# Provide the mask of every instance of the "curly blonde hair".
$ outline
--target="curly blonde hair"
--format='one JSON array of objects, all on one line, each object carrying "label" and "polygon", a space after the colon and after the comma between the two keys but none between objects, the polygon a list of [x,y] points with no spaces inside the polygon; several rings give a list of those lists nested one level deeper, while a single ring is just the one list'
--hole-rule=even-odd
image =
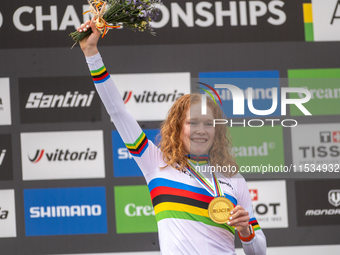
[{"label": "curly blonde hair", "polygon": [[[187,163],[187,153],[184,148],[182,134],[183,125],[186,118],[186,114],[191,104],[201,103],[201,95],[196,93],[188,94],[181,97],[175,102],[168,112],[168,115],[166,119],[161,125],[161,130],[158,139],[160,140],[158,146],[162,152],[164,157],[163,159],[166,164],[180,171],[184,169]],[[223,173],[226,177],[230,177],[236,174],[239,169],[231,153],[231,142],[229,132],[226,125],[215,125],[215,134],[213,144],[209,151],[210,159],[210,166],[227,166],[233,167],[234,171],[229,172],[223,171]],[[214,119],[227,119],[219,106],[215,104],[211,98],[207,97],[207,104],[213,112]]]}]

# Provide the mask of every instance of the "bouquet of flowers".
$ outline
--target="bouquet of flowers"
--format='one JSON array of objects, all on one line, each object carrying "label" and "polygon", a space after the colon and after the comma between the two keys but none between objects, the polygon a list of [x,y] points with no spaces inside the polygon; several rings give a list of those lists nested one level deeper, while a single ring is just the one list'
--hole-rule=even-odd
[{"label": "bouquet of flowers", "polygon": [[[126,27],[134,31],[146,31],[153,35],[155,35],[154,29],[150,26],[150,22],[154,21],[159,16],[159,10],[155,6],[155,4],[161,4],[161,0],[88,0],[91,9],[85,13],[91,12],[94,16],[95,21],[94,22],[97,28],[101,33],[103,38],[109,30],[113,28]],[[75,44],[83,39],[83,38],[92,33],[90,29],[82,33],[76,31],[70,34],[70,35],[75,42]]]}]

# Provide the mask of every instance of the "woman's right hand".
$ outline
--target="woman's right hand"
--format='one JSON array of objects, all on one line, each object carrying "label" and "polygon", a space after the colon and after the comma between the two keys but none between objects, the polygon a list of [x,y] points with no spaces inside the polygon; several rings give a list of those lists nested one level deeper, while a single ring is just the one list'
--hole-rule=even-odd
[{"label": "woman's right hand", "polygon": [[85,32],[89,29],[92,29],[92,33],[79,42],[80,46],[86,57],[90,57],[98,53],[97,44],[101,34],[100,33],[97,29],[93,21],[94,20],[89,20],[82,24],[79,28],[78,26],[77,31],[81,33]]}]

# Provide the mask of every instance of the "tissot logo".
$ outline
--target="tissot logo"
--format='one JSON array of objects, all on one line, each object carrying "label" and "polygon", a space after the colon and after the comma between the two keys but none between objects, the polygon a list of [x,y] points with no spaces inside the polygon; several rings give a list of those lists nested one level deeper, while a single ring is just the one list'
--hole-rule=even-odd
[{"label": "tissot logo", "polygon": [[286,185],[285,181],[252,181],[247,183],[252,201],[254,215],[258,222],[261,228],[284,228],[288,227],[287,199],[286,196]]},{"label": "tissot logo", "polygon": [[175,89],[173,93],[160,93],[156,91],[144,91],[143,94],[135,94],[134,95],[132,91],[125,91],[124,93],[123,100],[125,104],[128,103],[131,98],[133,98],[134,99],[136,103],[150,103],[173,102],[179,98],[180,97],[184,95],[184,93],[180,93],[176,91]]},{"label": "tissot logo", "polygon": [[258,193],[257,189],[249,189],[249,191],[251,198],[252,201],[257,201],[258,199]]},{"label": "tissot logo", "polygon": [[320,132],[320,142],[323,143],[332,143],[330,142],[336,143],[340,143],[340,131],[331,131],[333,132],[327,131],[322,131],[324,132]]},{"label": "tissot logo", "polygon": [[7,219],[9,212],[9,211],[4,209],[3,211],[1,207],[0,208],[0,220],[2,220]]},{"label": "tissot logo", "polygon": [[[304,124],[297,128],[292,131],[293,162],[295,164],[314,164],[316,169],[320,169],[322,166],[326,169],[331,169],[336,168],[336,164],[340,163],[339,155],[340,157],[340,128],[339,124],[326,124]],[[332,164],[334,165],[327,165]]]},{"label": "tissot logo", "polygon": [[81,94],[77,91],[73,92],[67,91],[65,95],[46,95],[42,92],[32,92],[29,96],[26,105],[25,109],[40,108],[60,108],[81,107],[90,107],[95,93],[95,91],[91,91],[90,94]]},{"label": "tissot logo", "polygon": [[67,122],[94,121],[101,120],[101,110],[99,97],[93,87],[92,81],[83,77],[56,77],[54,78],[42,77],[40,78],[23,78],[19,79],[19,86],[20,108],[21,113],[20,117],[22,123],[38,123]]},{"label": "tissot logo", "polygon": [[336,189],[338,190],[330,190],[328,193],[328,199],[329,203],[336,207],[338,207],[340,204],[340,189]]},{"label": "tissot logo", "polygon": [[31,162],[33,163],[37,163],[45,156],[48,162],[61,161],[76,161],[85,160],[83,161],[90,160],[95,160],[97,155],[97,151],[91,151],[89,147],[85,150],[87,151],[75,152],[67,150],[57,149],[53,152],[47,153],[44,149],[38,150],[37,150],[33,158],[28,157]]}]

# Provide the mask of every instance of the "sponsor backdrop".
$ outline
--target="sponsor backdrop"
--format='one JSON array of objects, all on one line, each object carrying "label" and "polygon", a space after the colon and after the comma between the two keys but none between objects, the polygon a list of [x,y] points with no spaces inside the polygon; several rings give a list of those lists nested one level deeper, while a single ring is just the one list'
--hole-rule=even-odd
[{"label": "sponsor backdrop", "polygon": [[[142,33],[134,33],[124,28],[111,31],[100,42],[100,51],[126,105],[151,141],[155,142],[160,125],[172,103],[183,94],[202,91],[216,84],[228,84],[229,88],[216,88],[230,127],[235,157],[247,181],[255,215],[267,237],[268,254],[278,254],[277,249],[293,254],[312,254],[311,250],[334,255],[338,242],[340,195],[340,52],[340,2],[336,0],[243,0],[203,1],[172,1],[160,6],[161,13],[154,25],[158,36]],[[103,106],[94,87],[83,55],[78,45],[71,49],[73,42],[67,35],[89,17],[87,1],[63,0],[20,0],[3,2],[0,9],[0,254],[113,254],[127,252],[159,254],[157,228],[148,189],[140,171],[125,147]],[[307,95],[300,91],[287,95],[285,89],[301,88],[310,93],[310,100],[302,104],[312,115],[301,112],[302,106],[290,103],[292,99],[303,101]],[[237,253],[242,255],[240,241],[236,238]],[[237,88],[241,92],[238,99],[230,88]],[[245,112],[237,113],[241,108],[234,106],[237,101]]]}]

